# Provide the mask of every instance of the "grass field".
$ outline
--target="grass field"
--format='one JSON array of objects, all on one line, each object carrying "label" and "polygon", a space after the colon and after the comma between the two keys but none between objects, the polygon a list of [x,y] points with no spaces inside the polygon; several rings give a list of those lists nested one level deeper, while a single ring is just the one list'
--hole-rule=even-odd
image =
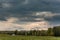
[{"label": "grass field", "polygon": [[56,37],[48,36],[14,36],[8,35],[0,34],[0,40],[60,40],[60,37]]}]

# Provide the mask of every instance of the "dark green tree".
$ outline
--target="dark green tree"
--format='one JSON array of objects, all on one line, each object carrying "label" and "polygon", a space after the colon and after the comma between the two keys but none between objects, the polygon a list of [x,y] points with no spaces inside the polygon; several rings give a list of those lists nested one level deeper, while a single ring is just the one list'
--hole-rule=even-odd
[{"label": "dark green tree", "polygon": [[18,30],[15,30],[14,34],[17,35],[18,34]]},{"label": "dark green tree", "polygon": [[41,36],[47,36],[47,30],[41,30]]},{"label": "dark green tree", "polygon": [[53,28],[48,28],[47,34],[49,35],[47,36],[52,36],[53,34]]},{"label": "dark green tree", "polygon": [[60,36],[60,26],[57,26],[53,28],[53,32],[55,36]]}]

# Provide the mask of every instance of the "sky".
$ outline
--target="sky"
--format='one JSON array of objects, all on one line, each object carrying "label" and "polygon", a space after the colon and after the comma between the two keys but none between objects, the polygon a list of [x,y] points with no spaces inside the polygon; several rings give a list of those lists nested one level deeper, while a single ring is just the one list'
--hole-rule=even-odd
[{"label": "sky", "polygon": [[60,26],[60,0],[0,0],[0,30],[32,30],[36,29],[43,30],[41,29],[46,30],[50,27],[59,26]]}]

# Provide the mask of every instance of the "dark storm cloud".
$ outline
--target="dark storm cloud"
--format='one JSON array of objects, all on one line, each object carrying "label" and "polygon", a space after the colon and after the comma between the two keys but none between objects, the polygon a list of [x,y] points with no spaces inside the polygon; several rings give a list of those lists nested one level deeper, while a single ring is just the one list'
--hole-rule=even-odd
[{"label": "dark storm cloud", "polygon": [[[60,12],[60,2],[49,1],[45,0],[47,1],[43,0],[28,0],[30,1],[26,4],[19,3],[17,7],[16,5],[16,8],[11,9],[14,10],[13,12],[19,11],[17,12],[22,11],[49,11],[56,12]],[[21,6],[21,4],[22,4],[22,5]]]},{"label": "dark storm cloud", "polygon": [[59,20],[60,18],[59,19],[60,15],[59,17],[57,16],[53,17],[53,19],[51,18],[49,18],[41,16],[37,16],[33,15],[36,14],[33,12],[40,12],[49,11],[53,13],[60,13],[60,1],[58,0],[0,0],[0,15],[1,19],[0,17],[1,20],[5,20],[10,17],[15,17],[20,19],[20,21],[29,21],[27,22],[35,21],[33,22],[38,21],[42,21],[40,20],[35,20],[35,18],[44,18],[46,20],[51,21],[55,20]]},{"label": "dark storm cloud", "polygon": [[[11,4],[11,6],[13,6],[12,9],[9,9],[10,11],[13,11],[13,12],[20,12],[20,11],[51,11],[54,12],[54,11],[57,12],[59,10],[60,5],[59,4],[60,2],[48,1],[48,0],[29,0],[27,1],[27,4],[22,4],[25,3],[26,0],[5,0],[5,1],[2,1],[2,3],[1,4],[3,3],[6,3],[8,5],[8,4]],[[1,5],[2,6],[2,5]],[[7,10],[7,9],[6,10]],[[55,10],[56,9],[56,10]]]}]

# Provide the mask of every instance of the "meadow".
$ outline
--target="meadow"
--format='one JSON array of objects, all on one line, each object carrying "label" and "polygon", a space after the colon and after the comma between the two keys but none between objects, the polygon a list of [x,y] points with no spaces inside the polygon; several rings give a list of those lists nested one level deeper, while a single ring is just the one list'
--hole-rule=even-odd
[{"label": "meadow", "polygon": [[60,40],[60,37],[56,37],[50,36],[21,36],[17,35],[15,36],[3,34],[0,34],[0,40]]}]

